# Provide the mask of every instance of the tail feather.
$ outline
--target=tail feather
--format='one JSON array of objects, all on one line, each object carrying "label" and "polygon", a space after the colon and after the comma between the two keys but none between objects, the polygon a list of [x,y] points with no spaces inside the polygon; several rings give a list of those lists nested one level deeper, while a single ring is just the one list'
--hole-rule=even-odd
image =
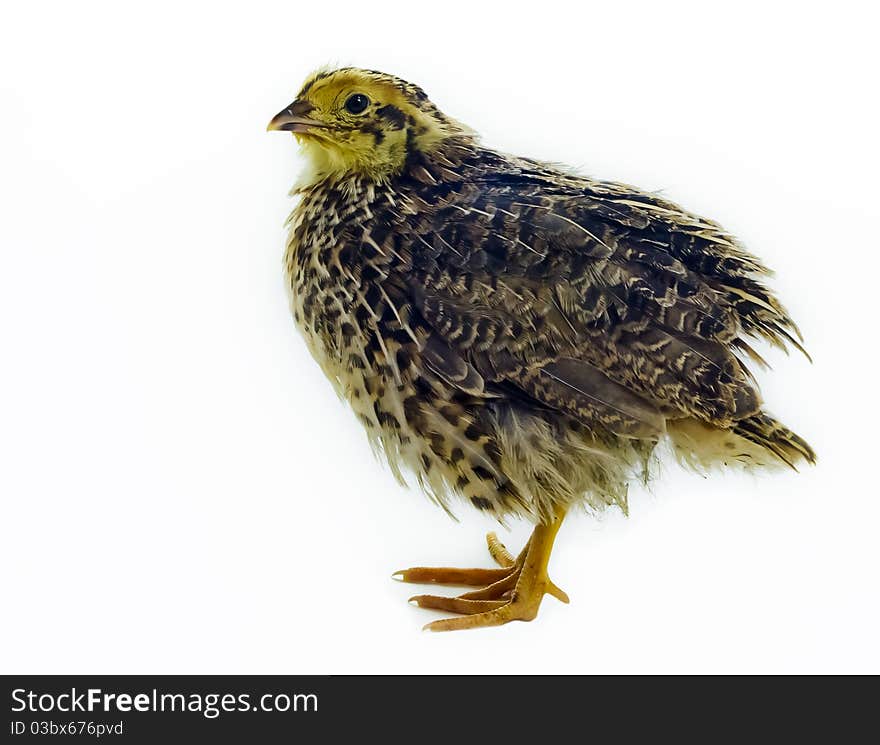
[{"label": "tail feather", "polygon": [[736,422],[732,429],[734,433],[747,440],[766,449],[792,468],[796,470],[796,465],[801,459],[812,465],[816,462],[816,454],[806,441],[766,413],[759,413]]},{"label": "tail feather", "polygon": [[682,465],[704,473],[715,467],[737,465],[747,469],[786,466],[796,470],[798,462],[816,463],[816,454],[804,440],[767,414],[760,412],[736,422],[730,429],[723,429],[706,422],[691,418],[667,421],[667,431],[673,446],[673,452]]}]

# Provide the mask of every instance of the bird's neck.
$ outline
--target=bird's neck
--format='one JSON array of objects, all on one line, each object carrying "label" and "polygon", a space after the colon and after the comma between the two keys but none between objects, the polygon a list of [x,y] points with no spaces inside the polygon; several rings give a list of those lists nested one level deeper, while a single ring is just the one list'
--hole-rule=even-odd
[{"label": "bird's neck", "polygon": [[342,159],[334,149],[306,141],[302,143],[303,167],[291,193],[305,193],[319,187],[349,188],[353,184],[380,187],[391,185],[397,180],[410,177],[429,183],[437,179],[445,181],[466,178],[467,164],[479,149],[473,137],[468,134],[447,137],[432,143],[430,147],[410,146],[398,167],[391,168],[383,161],[377,163],[373,169],[362,163],[356,168],[351,168],[351,161]]}]

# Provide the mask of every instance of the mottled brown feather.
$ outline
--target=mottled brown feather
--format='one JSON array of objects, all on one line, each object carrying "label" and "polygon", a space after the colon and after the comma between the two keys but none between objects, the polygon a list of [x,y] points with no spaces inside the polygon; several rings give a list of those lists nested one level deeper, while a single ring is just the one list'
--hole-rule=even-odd
[{"label": "mottled brown feather", "polygon": [[419,115],[434,116],[445,134],[426,149],[417,145],[426,128],[413,117],[393,122],[406,133],[406,153],[399,170],[381,178],[353,173],[317,178],[303,186],[292,220],[287,260],[295,317],[314,355],[401,479],[406,466],[443,506],[454,493],[495,514],[551,515],[557,505],[625,506],[627,482],[645,471],[651,451],[668,433],[681,461],[701,466],[732,462],[760,465],[815,459],[808,445],[761,410],[761,398],[744,360],[761,360],[748,338],[800,347],[800,333],[764,280],[770,272],[721,227],[660,197],[626,185],[590,179],[533,160],[511,157],[486,148],[440,113],[418,89],[397,80],[394,90],[409,95]]}]

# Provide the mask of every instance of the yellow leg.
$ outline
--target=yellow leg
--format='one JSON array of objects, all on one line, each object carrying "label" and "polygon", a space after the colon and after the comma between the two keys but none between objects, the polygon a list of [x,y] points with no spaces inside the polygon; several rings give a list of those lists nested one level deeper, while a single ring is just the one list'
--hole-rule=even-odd
[{"label": "yellow leg", "polygon": [[481,589],[455,597],[420,595],[410,599],[420,607],[444,610],[465,615],[429,623],[423,628],[433,631],[444,631],[500,625],[515,620],[530,621],[536,617],[544,594],[550,594],[565,603],[569,602],[568,596],[550,580],[547,572],[549,560],[555,538],[564,517],[564,510],[559,509],[551,522],[537,525],[525,547],[518,557],[514,558],[492,532],[487,537],[489,552],[502,569],[462,569],[418,567],[395,573],[394,577],[407,582],[429,582],[447,584],[485,585]]}]

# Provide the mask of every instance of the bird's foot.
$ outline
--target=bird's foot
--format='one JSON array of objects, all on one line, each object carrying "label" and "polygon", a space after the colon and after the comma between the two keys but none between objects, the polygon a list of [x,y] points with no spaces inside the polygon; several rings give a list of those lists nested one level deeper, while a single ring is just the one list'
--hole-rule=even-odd
[{"label": "bird's foot", "polygon": [[392,576],[401,581],[408,582],[478,586],[482,588],[454,597],[431,595],[417,595],[409,600],[420,607],[459,613],[461,617],[438,620],[428,624],[423,628],[433,631],[444,631],[501,625],[514,620],[531,621],[536,617],[544,595],[549,594],[566,603],[570,602],[568,596],[550,580],[547,574],[547,565],[553,540],[562,519],[558,519],[550,525],[539,525],[519,556],[514,558],[492,532],[487,535],[487,542],[490,553],[500,569],[465,569],[417,567],[397,572]]}]

